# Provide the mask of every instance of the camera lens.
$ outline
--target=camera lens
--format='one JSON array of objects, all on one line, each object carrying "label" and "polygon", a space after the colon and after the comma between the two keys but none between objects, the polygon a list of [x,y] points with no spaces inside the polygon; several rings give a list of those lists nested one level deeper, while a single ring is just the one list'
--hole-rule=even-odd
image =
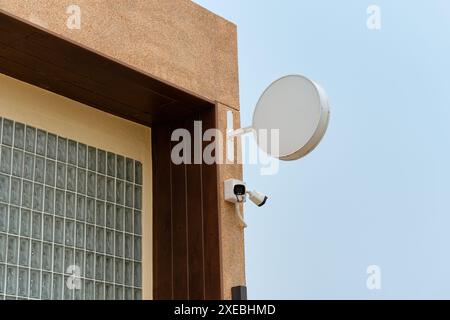
[{"label": "camera lens", "polygon": [[242,196],[245,195],[246,191],[245,185],[239,184],[241,185],[235,185],[234,188],[234,194],[238,196]]}]

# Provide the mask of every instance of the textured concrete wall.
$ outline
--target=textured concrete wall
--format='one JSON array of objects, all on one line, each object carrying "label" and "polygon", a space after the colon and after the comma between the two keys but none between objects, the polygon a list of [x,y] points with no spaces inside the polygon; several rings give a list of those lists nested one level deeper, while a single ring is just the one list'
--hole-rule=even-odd
[{"label": "textured concrete wall", "polygon": [[[239,122],[239,101],[237,55],[237,37],[236,26],[188,0],[4,0],[0,0],[0,9],[22,18],[131,66],[207,99],[218,102],[218,113],[219,127],[226,132],[226,112],[233,109],[235,118],[235,127]],[[234,215],[234,206],[223,202],[223,181],[227,178],[242,178],[242,167],[238,165],[224,165],[219,168],[222,252],[223,280],[223,295],[225,299],[231,298],[231,287],[245,284],[244,249],[243,232]],[[81,9],[81,30],[70,30],[66,24],[69,15],[66,11],[68,6],[76,3]]]},{"label": "textured concrete wall", "polygon": [[[224,201],[224,188],[223,181],[233,178],[242,180],[242,165],[232,164],[225,164],[220,166],[219,171],[219,192],[220,200],[219,204],[221,215],[221,227],[223,270],[223,277],[224,299],[231,299],[231,288],[235,286],[241,286],[246,284],[245,275],[244,232],[239,221],[235,214],[235,205]],[[232,108],[218,103],[218,125],[225,137],[227,126],[227,112],[232,110],[233,114],[234,128],[240,128],[240,114]],[[242,155],[238,152],[238,142],[236,139],[235,144],[235,162],[236,164]],[[222,155],[226,160],[226,152]]]}]

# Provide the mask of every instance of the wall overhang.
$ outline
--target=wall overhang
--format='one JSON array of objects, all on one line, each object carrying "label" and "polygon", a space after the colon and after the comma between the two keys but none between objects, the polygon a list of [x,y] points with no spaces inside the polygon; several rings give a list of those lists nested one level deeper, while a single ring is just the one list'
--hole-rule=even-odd
[{"label": "wall overhang", "polygon": [[15,78],[110,113],[148,126],[188,115],[214,105],[210,102],[137,70],[132,67],[56,34],[20,19],[0,10],[0,72]]},{"label": "wall overhang", "polygon": [[[239,104],[237,49],[237,26],[189,0],[79,0],[75,1],[69,0],[0,0],[0,9],[16,17],[32,23],[83,46],[106,55],[129,66],[175,85],[208,100],[217,101],[238,110]],[[73,29],[68,27],[71,15],[69,8],[75,6],[80,10],[80,29]]]}]

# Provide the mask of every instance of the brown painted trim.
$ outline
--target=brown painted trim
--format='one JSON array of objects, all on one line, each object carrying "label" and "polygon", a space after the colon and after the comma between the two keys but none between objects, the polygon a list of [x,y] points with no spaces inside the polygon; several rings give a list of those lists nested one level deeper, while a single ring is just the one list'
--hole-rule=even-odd
[{"label": "brown painted trim", "polygon": [[[202,165],[196,164],[186,166],[186,180],[191,185],[199,186],[195,188],[187,188],[186,192],[188,201],[186,210],[187,214],[187,246],[189,267],[188,270],[189,298],[193,300],[201,300],[205,299],[205,274],[204,229],[204,212],[203,210]],[[193,138],[195,135],[194,122],[187,120],[186,127]],[[197,151],[192,144],[191,149],[192,156]],[[199,199],[199,201],[189,201],[189,199]]]},{"label": "brown painted trim", "polygon": [[[204,233],[205,239],[205,261],[208,261],[205,268],[206,300],[212,300],[223,299],[223,268],[222,259],[220,209],[219,206],[219,165],[214,165],[210,166],[204,166],[202,171],[203,185],[203,189],[206,193],[203,199],[204,211],[206,212],[205,217],[205,228]],[[202,118],[204,131],[213,128],[219,128],[218,110],[218,106],[216,105],[207,111],[205,110]],[[204,142],[204,148],[208,143]],[[216,212],[218,214],[208,214]]]},{"label": "brown painted trim", "polygon": [[[218,172],[217,165],[198,164],[176,165],[170,162],[170,168],[167,168],[167,160],[170,156],[170,147],[174,145],[170,140],[171,133],[176,128],[184,128],[193,133],[194,121],[198,120],[202,121],[204,131],[210,128],[215,128],[217,119],[215,106],[188,118],[174,125],[158,125],[153,130],[153,176],[155,197],[153,213],[154,217],[154,298],[163,300],[168,299],[200,299],[215,300],[223,298],[222,287],[222,270],[220,240],[220,219],[218,201]],[[158,197],[159,192],[170,192],[170,197]]]},{"label": "brown painted trim", "polygon": [[172,233],[172,202],[171,179],[170,148],[170,131],[167,126],[157,126],[152,129],[153,183],[153,191],[154,195],[153,204],[153,283],[154,300],[166,300],[173,299],[173,270]]},{"label": "brown painted trim", "polygon": [[[197,201],[197,199],[188,199],[187,194],[187,184],[189,183],[186,178],[186,165],[176,165],[171,162],[171,170],[172,174],[171,179],[172,205],[172,251],[173,255],[172,259],[173,263],[173,299],[178,300],[182,300],[189,299],[189,280],[188,276],[189,270],[188,247],[188,240],[187,201]],[[183,129],[185,126],[183,122],[178,126],[172,126],[171,132],[178,127]],[[174,146],[178,143],[172,142],[170,146]],[[194,186],[197,188],[200,186]]]}]

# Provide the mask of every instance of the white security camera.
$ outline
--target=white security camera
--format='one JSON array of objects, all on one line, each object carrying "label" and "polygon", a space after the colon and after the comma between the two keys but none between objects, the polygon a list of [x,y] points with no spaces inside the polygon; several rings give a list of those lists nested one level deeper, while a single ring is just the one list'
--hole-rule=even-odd
[{"label": "white security camera", "polygon": [[268,198],[267,196],[257,191],[250,191],[246,193],[249,195],[249,199],[256,205],[259,207],[261,207],[267,202]]},{"label": "white security camera", "polygon": [[230,179],[225,181],[224,188],[224,192],[225,200],[235,204],[235,212],[243,227],[247,227],[240,210],[240,204],[246,202],[247,197],[256,205],[260,207],[264,205],[267,202],[268,198],[267,196],[257,191],[247,191],[246,184],[239,180],[234,179]]}]

